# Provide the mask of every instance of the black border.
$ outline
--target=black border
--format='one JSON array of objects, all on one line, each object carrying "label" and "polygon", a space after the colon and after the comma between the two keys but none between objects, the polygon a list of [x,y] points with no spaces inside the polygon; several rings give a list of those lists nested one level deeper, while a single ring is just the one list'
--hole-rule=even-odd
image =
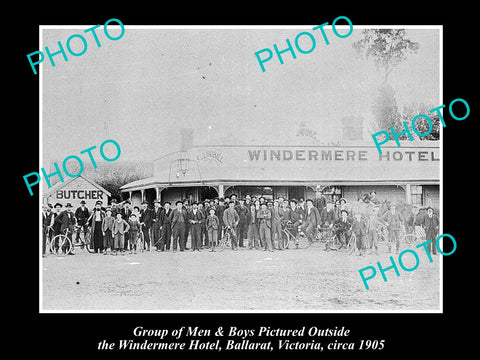
[{"label": "black border", "polygon": [[[468,231],[475,229],[475,221],[466,218],[467,211],[474,203],[476,177],[473,171],[478,163],[473,148],[476,121],[472,83],[476,74],[474,32],[474,8],[458,2],[444,6],[438,3],[426,9],[404,2],[392,4],[363,3],[361,11],[343,3],[327,10],[324,4],[291,3],[259,4],[181,4],[178,9],[162,4],[144,4],[136,2],[122,9],[118,3],[102,9],[97,4],[75,4],[70,8],[50,6],[41,10],[25,9],[29,14],[21,16],[21,35],[8,38],[14,50],[9,50],[10,63],[13,69],[8,71],[14,85],[6,97],[19,101],[13,119],[8,119],[16,128],[12,132],[20,138],[13,183],[21,197],[14,202],[23,210],[13,215],[24,227],[16,227],[17,238],[28,246],[21,257],[21,270],[5,277],[14,281],[8,294],[13,296],[13,320],[7,343],[15,349],[38,349],[38,354],[57,357],[95,354],[98,341],[103,339],[112,340],[128,337],[134,327],[141,325],[147,328],[173,328],[181,326],[197,326],[208,328],[235,326],[239,328],[278,327],[345,327],[351,329],[350,339],[386,339],[385,349],[380,352],[363,352],[368,356],[410,355],[415,357],[421,354],[436,355],[461,354],[473,345],[468,336],[473,336],[467,311],[476,312],[473,303],[475,284],[466,283],[469,274],[465,267],[472,262],[474,238],[469,239]],[[342,15],[349,17],[355,25],[387,24],[398,25],[443,25],[444,45],[444,103],[448,105],[455,98],[467,99],[472,112],[467,120],[459,122],[444,113],[447,125],[443,132],[444,177],[443,182],[443,232],[454,235],[458,244],[457,251],[451,257],[444,257],[444,314],[38,314],[38,262],[37,243],[38,195],[30,197],[25,189],[22,176],[38,168],[38,77],[33,75],[25,55],[38,49],[38,25],[102,24],[109,18],[119,18],[125,25],[194,24],[320,24]],[[287,352],[294,355],[332,356],[357,355],[352,352],[325,353]],[[127,355],[165,357],[167,353],[149,352],[134,352]],[[207,351],[206,356],[230,356],[230,352],[212,353]],[[117,356],[120,354],[103,352],[100,356]],[[20,230],[32,234],[17,237]],[[187,357],[201,354],[186,353]],[[249,356],[251,352],[244,352],[242,356]]]}]

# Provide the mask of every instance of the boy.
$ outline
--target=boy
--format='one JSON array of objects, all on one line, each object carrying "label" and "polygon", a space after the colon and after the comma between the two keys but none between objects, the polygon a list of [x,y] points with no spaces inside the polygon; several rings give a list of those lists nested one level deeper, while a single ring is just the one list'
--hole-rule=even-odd
[{"label": "boy", "polygon": [[217,239],[217,234],[218,228],[220,223],[218,218],[215,214],[215,210],[214,208],[210,208],[209,213],[206,220],[206,228],[208,235],[208,239],[211,253],[215,251],[215,243]]},{"label": "boy", "polygon": [[106,212],[106,216],[103,218],[102,223],[103,245],[103,254],[106,255],[109,248],[111,253],[113,249],[113,232],[112,234],[113,227],[113,223],[116,219],[112,216],[112,212],[110,208],[107,208]]},{"label": "boy", "polygon": [[362,256],[365,249],[364,242],[364,236],[366,233],[366,224],[362,219],[362,214],[360,213],[355,213],[354,217],[355,219],[352,226],[352,230],[355,234],[357,239],[357,247],[359,251],[359,256]]},{"label": "boy", "polygon": [[136,244],[138,236],[139,236],[140,226],[139,220],[138,220],[136,215],[132,213],[128,221],[129,226],[130,226],[128,239],[129,245],[129,252],[131,255],[133,249],[135,255],[136,253]]},{"label": "boy", "polygon": [[128,223],[124,220],[122,218],[122,214],[118,212],[116,215],[116,218],[113,224],[113,228],[112,232],[114,236],[114,240],[115,256],[117,251],[120,251],[123,256],[124,254],[124,234],[128,231],[130,227]]}]

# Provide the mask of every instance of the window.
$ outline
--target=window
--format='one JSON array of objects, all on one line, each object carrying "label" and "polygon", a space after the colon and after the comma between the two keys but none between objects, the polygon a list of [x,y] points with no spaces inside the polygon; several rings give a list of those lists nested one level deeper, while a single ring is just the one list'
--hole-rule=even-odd
[{"label": "window", "polygon": [[421,206],[423,205],[423,189],[421,185],[412,185],[411,188],[411,199],[412,205],[416,205]]},{"label": "window", "polygon": [[322,193],[326,198],[328,202],[329,200],[334,202],[342,197],[342,191],[340,187],[336,186],[327,186],[329,187],[325,187],[322,191]]}]

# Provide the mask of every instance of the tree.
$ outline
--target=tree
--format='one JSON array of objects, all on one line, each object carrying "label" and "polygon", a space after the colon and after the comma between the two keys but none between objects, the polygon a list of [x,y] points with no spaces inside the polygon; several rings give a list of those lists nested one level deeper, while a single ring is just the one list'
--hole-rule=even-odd
[{"label": "tree", "polygon": [[405,60],[408,53],[417,53],[420,46],[418,42],[414,42],[408,39],[404,29],[367,29],[362,31],[363,38],[352,45],[359,55],[364,56],[368,59],[372,58],[378,71],[383,69],[384,75],[384,84],[386,83],[389,75],[395,67]]},{"label": "tree", "polygon": [[399,129],[403,126],[400,120],[401,116],[398,110],[397,102],[396,102],[394,89],[387,83],[383,83],[379,90],[379,93],[372,106],[372,112],[374,116],[375,122],[374,131],[387,130],[393,127],[397,133],[403,131]]},{"label": "tree", "polygon": [[[410,125],[414,117],[420,114],[426,115],[430,118],[433,125],[430,133],[426,136],[419,137],[414,131],[411,131],[412,135],[414,139],[427,140],[439,140],[440,136],[440,119],[437,113],[430,113],[430,110],[435,107],[432,105],[427,105],[420,103],[415,102],[407,105],[404,105],[403,110],[401,117],[403,121]],[[426,118],[421,117],[416,120],[415,125],[416,128],[419,133],[427,133],[430,126]]]}]

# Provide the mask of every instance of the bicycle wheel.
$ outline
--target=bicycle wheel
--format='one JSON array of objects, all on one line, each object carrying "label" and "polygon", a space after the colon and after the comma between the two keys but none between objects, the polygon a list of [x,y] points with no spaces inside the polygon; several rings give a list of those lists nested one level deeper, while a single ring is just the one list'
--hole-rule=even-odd
[{"label": "bicycle wheel", "polygon": [[305,249],[310,247],[312,243],[309,240],[306,236],[302,236],[298,235],[294,240],[295,247],[293,248],[300,249]]},{"label": "bicycle wheel", "polygon": [[346,248],[349,255],[355,252],[357,247],[357,239],[355,233],[352,232],[352,233],[348,241]]},{"label": "bicycle wheel", "polygon": [[282,231],[285,236],[284,247],[286,249],[293,248],[294,246],[292,239],[292,237],[286,230]]},{"label": "bicycle wheel", "polygon": [[68,254],[72,251],[72,244],[70,240],[66,235],[60,234],[56,236],[55,236],[52,241],[53,247],[53,252],[58,256],[64,256]]},{"label": "bicycle wheel", "polygon": [[226,233],[220,240],[219,246],[220,250],[221,251],[222,251],[226,248],[228,240],[228,236]]},{"label": "bicycle wheel", "polygon": [[144,251],[144,234],[141,232],[140,231],[138,238],[137,236],[136,246],[136,250],[142,252]]},{"label": "bicycle wheel", "polygon": [[94,250],[91,246],[91,234],[89,230],[84,236],[84,244],[83,244],[88,252],[93,254]]},{"label": "bicycle wheel", "polygon": [[340,250],[343,245],[343,244],[336,234],[334,234],[331,238],[329,246],[330,244],[330,249],[335,250]]},{"label": "bicycle wheel", "polygon": [[415,245],[418,241],[419,243],[419,238],[414,234],[408,234],[404,236],[404,240],[407,245]]}]

